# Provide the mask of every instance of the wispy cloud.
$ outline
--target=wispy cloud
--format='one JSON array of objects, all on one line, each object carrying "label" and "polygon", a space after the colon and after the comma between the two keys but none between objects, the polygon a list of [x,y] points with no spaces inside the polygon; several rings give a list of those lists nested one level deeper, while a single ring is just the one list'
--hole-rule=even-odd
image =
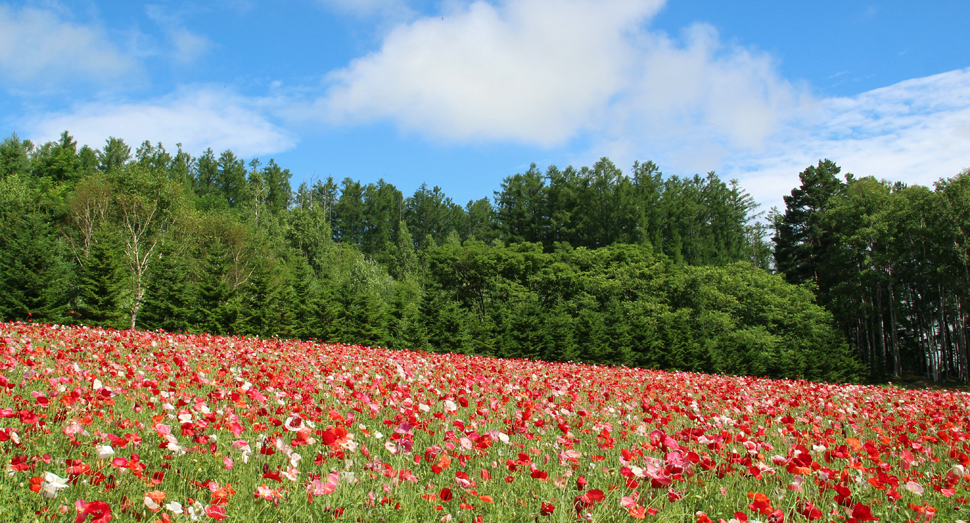
[{"label": "wispy cloud", "polygon": [[58,11],[24,7],[19,10],[6,5],[0,5],[0,78],[19,84],[32,84],[44,87],[63,82],[82,80],[101,82],[113,81],[137,68],[137,64],[116,47],[100,27],[78,24],[64,18],[63,13]]},{"label": "wispy cloud", "polygon": [[293,147],[297,141],[293,136],[270,121],[265,115],[275,101],[244,97],[224,89],[213,87],[186,87],[172,95],[153,100],[130,103],[99,102],[83,104],[66,113],[42,115],[25,122],[25,136],[39,142],[53,139],[66,129],[82,143],[98,148],[111,136],[124,139],[127,143],[137,145],[146,140],[162,143],[172,149],[176,143],[182,143],[184,149],[194,154],[198,154],[209,147],[218,152],[229,148],[240,156],[249,157],[276,153]]},{"label": "wispy cloud", "polygon": [[212,48],[213,44],[206,36],[194,33],[188,30],[178,15],[156,4],[150,4],[145,7],[147,16],[159,25],[170,41],[172,57],[177,63],[192,63],[204,55]]},{"label": "wispy cloud", "polygon": [[771,140],[767,153],[758,155],[739,150],[726,164],[723,172],[739,178],[755,198],[769,206],[784,206],[781,197],[799,184],[797,174],[820,159],[829,158],[856,175],[930,186],[938,179],[954,176],[970,165],[970,68],[911,80],[846,98],[831,98],[822,101],[810,116],[792,123]]}]

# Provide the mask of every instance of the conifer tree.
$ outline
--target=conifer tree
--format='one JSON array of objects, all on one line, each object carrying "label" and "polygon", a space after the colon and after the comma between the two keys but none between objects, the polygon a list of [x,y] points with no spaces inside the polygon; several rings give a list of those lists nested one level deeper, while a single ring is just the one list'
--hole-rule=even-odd
[{"label": "conifer tree", "polygon": [[190,271],[186,257],[179,252],[174,242],[166,242],[161,247],[157,261],[153,264],[149,275],[145,299],[139,318],[141,327],[151,329],[162,329],[172,332],[183,332],[189,330],[192,311]]},{"label": "conifer tree", "polygon": [[35,321],[62,322],[68,297],[68,278],[70,266],[66,259],[66,249],[62,241],[51,228],[48,218],[41,213],[8,208],[0,210],[0,320],[25,320],[29,318]]},{"label": "conifer tree", "polygon": [[826,287],[819,270],[831,244],[831,234],[822,227],[822,217],[829,204],[831,198],[842,191],[844,184],[836,177],[841,169],[833,162],[827,159],[820,160],[817,166],[810,166],[799,174],[801,185],[791,191],[791,195],[783,197],[787,208],[776,224],[775,249],[776,270],[785,274],[787,281],[794,283],[812,282],[821,287]]},{"label": "conifer tree", "polygon": [[117,328],[123,328],[125,312],[122,308],[123,293],[125,288],[125,273],[119,247],[113,244],[110,238],[102,238],[92,245],[90,252],[83,260],[83,265],[77,270],[76,297],[76,311],[80,316],[81,321],[97,326]]},{"label": "conifer tree", "polygon": [[230,267],[227,248],[224,242],[216,238],[209,242],[207,251],[203,255],[199,268],[198,280],[196,284],[192,309],[192,324],[195,330],[218,334],[227,333],[235,320],[230,301],[234,294],[227,280]]}]

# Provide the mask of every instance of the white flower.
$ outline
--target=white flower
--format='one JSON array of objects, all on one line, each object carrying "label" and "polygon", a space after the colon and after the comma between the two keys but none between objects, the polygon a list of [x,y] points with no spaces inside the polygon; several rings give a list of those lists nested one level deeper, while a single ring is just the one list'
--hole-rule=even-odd
[{"label": "white flower", "polygon": [[106,459],[110,457],[116,455],[112,447],[107,445],[100,445],[102,446],[97,446],[96,451],[98,459]]},{"label": "white flower", "polygon": [[144,498],[144,503],[149,510],[156,511],[160,509],[160,507],[150,496],[146,495]]},{"label": "white flower", "polygon": [[41,486],[41,494],[45,497],[51,499],[56,498],[58,490],[68,488],[67,480],[47,471],[44,476],[44,481]]}]

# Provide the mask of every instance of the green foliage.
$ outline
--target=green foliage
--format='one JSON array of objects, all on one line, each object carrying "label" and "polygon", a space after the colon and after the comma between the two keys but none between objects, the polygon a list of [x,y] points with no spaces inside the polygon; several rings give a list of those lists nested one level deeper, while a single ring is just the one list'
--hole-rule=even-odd
[{"label": "green foliage", "polygon": [[[767,273],[769,251],[750,196],[734,182],[725,183],[715,175],[666,178],[652,162],[636,163],[628,176],[605,157],[590,167],[525,171],[505,179],[495,196],[457,205],[439,188],[422,185],[407,199],[392,183],[324,180],[290,189],[291,172],[276,164],[207,150],[196,159],[179,148],[174,155],[146,140],[134,151],[120,139],[109,138],[100,150],[80,148],[68,133],[39,147],[13,136],[0,143],[0,286],[0,315],[62,322],[65,313],[95,325],[314,339],[416,350],[447,351],[511,357],[823,379],[855,379],[860,371],[829,313],[815,305],[813,292]],[[917,273],[918,267],[893,262],[903,252],[912,257],[915,247],[883,247],[893,232],[885,226],[889,215],[906,216],[912,236],[933,244],[934,282],[912,290],[929,297],[938,283],[956,281],[968,257],[966,189],[960,179],[943,185],[931,197],[911,190],[903,200],[877,182],[858,180],[836,200],[821,202],[817,179],[830,182],[838,168],[823,162],[803,173],[803,189],[790,202],[801,210],[777,222],[802,235],[808,222],[817,236],[792,236],[792,249],[845,285],[831,287],[846,318],[875,310],[873,299],[852,301],[854,285],[866,285],[894,298],[906,289],[888,284],[885,274]],[[947,241],[961,249],[942,248],[926,230],[941,226]],[[825,238],[825,249],[808,252],[801,244],[813,237]],[[857,274],[833,270],[836,262],[866,266]],[[945,215],[926,215],[925,206],[946,208]],[[835,240],[854,249],[832,250]]]},{"label": "green foliage", "polygon": [[126,284],[124,268],[116,238],[104,233],[92,245],[88,254],[84,257],[76,275],[76,303],[75,308],[81,322],[96,326],[124,328],[124,312],[122,308]]},{"label": "green foliage", "polygon": [[933,380],[952,378],[970,382],[970,354],[968,338],[970,291],[970,257],[967,253],[970,207],[970,172],[965,171],[930,188],[846,175],[844,183],[834,178],[840,169],[827,159],[801,173],[802,185],[786,198],[787,210],[776,222],[775,257],[777,265],[791,282],[807,282],[825,307],[832,312],[858,360],[862,360],[870,380],[879,381],[916,371]]},{"label": "green foliage", "polygon": [[[429,263],[430,295],[426,299],[437,307],[426,312],[437,317],[437,322],[425,318],[427,331],[453,338],[446,346],[462,352],[461,339],[475,352],[506,357],[544,358],[737,374],[850,380],[859,378],[859,368],[826,311],[814,304],[813,294],[743,262],[721,267],[681,266],[651,252],[650,247],[618,245],[595,250],[581,249],[544,253],[538,244],[518,244],[508,247],[489,247],[475,241],[462,246],[446,245],[432,250]],[[462,337],[468,331],[475,336]]]},{"label": "green foliage", "polygon": [[776,225],[775,247],[775,261],[777,270],[785,275],[789,282],[798,284],[808,282],[823,286],[828,283],[819,269],[825,263],[825,259],[832,247],[833,239],[821,223],[822,217],[829,205],[831,199],[843,191],[843,183],[835,177],[842,171],[834,162],[827,160],[820,160],[817,166],[810,166],[799,174],[801,185],[791,191],[791,195],[784,197],[786,208],[784,215],[780,217]]},{"label": "green foliage", "polygon": [[146,299],[142,307],[139,319],[140,326],[149,329],[162,329],[172,332],[187,332],[191,329],[192,303],[191,269],[189,265],[189,260],[184,253],[180,252],[174,242],[165,242],[158,251],[157,259],[152,266],[147,278]]},{"label": "green foliage", "polygon": [[231,273],[230,250],[221,238],[214,238],[205,246],[204,253],[200,257],[191,315],[191,324],[194,331],[218,334],[230,332],[230,327],[235,323],[238,310],[238,302],[234,301],[236,294],[230,283]]},{"label": "green foliage", "polygon": [[68,286],[71,267],[67,259],[67,250],[62,239],[50,224],[48,216],[40,212],[29,212],[33,205],[27,198],[28,192],[22,175],[12,174],[5,179],[0,179],[0,318],[7,320],[23,320],[32,319],[36,321],[57,322],[63,321],[69,294]]},{"label": "green foliage", "polygon": [[0,179],[13,175],[27,175],[30,171],[30,161],[28,155],[31,145],[29,141],[21,141],[17,135],[13,135],[4,139],[0,144]]}]

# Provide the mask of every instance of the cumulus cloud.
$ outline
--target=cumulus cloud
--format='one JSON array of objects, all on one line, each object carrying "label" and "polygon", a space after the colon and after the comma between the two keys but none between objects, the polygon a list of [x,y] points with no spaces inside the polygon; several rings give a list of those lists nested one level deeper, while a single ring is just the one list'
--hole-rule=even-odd
[{"label": "cumulus cloud", "polygon": [[102,81],[113,80],[132,71],[137,65],[117,48],[100,28],[78,24],[65,19],[55,11],[27,7],[17,10],[5,5],[0,5],[0,77],[19,83],[39,83],[48,84],[63,81],[75,81],[79,79]]},{"label": "cumulus cloud", "polygon": [[716,30],[708,24],[694,24],[683,31],[678,39],[662,33],[641,32],[638,36],[635,74],[629,87],[621,91],[613,98],[606,128],[592,141],[593,154],[611,156],[626,165],[637,159],[650,159],[678,173],[685,174],[715,170],[729,157],[739,150],[762,152],[769,138],[788,122],[811,115],[816,105],[806,86],[792,83],[778,75],[774,59],[769,55],[721,41]]},{"label": "cumulus cloud", "polygon": [[738,150],[726,163],[724,173],[739,178],[755,198],[769,206],[783,207],[782,197],[799,184],[798,173],[826,157],[839,164],[845,173],[929,186],[939,179],[951,177],[970,165],[970,68],[902,82],[851,97],[830,98],[820,101],[814,113],[791,123],[770,140],[765,153],[757,155]]},{"label": "cumulus cloud", "polygon": [[692,148],[675,147],[670,156],[696,160],[696,165],[718,161],[729,147],[759,148],[783,120],[811,101],[805,90],[779,77],[772,57],[721,42],[714,28],[701,24],[690,27],[679,39],[648,30],[646,24],[662,7],[663,0],[516,0],[495,4],[479,0],[444,17],[428,17],[397,27],[387,35],[380,50],[352,62],[347,68],[331,73],[328,93],[316,103],[317,114],[336,124],[386,120],[406,129],[441,139],[456,141],[503,140],[550,147],[560,145],[586,132],[595,137],[595,146],[603,150],[630,151],[671,149],[672,144],[689,141],[699,145]]},{"label": "cumulus cloud", "polygon": [[53,139],[66,129],[82,143],[98,149],[111,136],[121,138],[131,145],[137,145],[149,139],[152,143],[161,142],[172,150],[178,142],[189,152],[197,154],[210,147],[217,152],[231,148],[238,156],[249,157],[275,153],[294,147],[295,138],[269,121],[263,114],[271,109],[274,101],[240,96],[222,89],[205,87],[192,89],[185,88],[170,96],[151,101],[132,103],[91,103],[78,106],[68,113],[44,115],[25,123],[26,135],[38,143]]},{"label": "cumulus cloud", "polygon": [[498,6],[479,0],[444,17],[429,17],[396,27],[387,35],[380,50],[352,62],[347,68],[331,73],[328,93],[316,104],[320,115],[333,122],[342,123],[388,119],[407,129],[451,140],[510,140],[549,146],[564,142],[580,129],[598,125],[608,108],[611,97],[627,86],[635,53],[629,35],[641,21],[655,13],[663,5],[661,0],[519,0]]}]

